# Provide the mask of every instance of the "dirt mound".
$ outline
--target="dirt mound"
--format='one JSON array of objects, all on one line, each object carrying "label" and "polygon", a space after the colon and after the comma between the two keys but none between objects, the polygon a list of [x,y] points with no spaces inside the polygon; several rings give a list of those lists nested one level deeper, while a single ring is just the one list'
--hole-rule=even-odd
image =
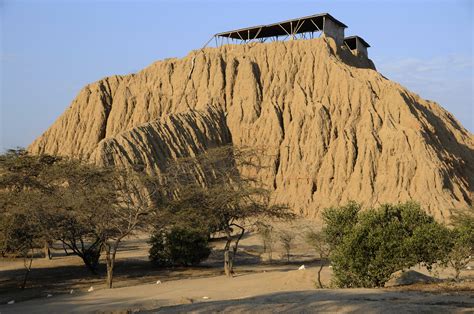
[{"label": "dirt mound", "polygon": [[391,275],[390,280],[385,283],[385,287],[393,287],[397,286],[410,285],[420,283],[432,283],[439,282],[442,280],[432,277],[428,276],[419,272],[412,270],[406,271],[398,271]]},{"label": "dirt mound", "polygon": [[370,60],[359,59],[336,47],[331,39],[318,39],[246,45],[231,45],[191,52],[186,58],[160,61],[135,74],[105,78],[84,88],[63,115],[40,137],[31,144],[29,151],[87,158],[120,164],[144,163],[148,169],[158,168],[167,158],[185,156],[200,149],[229,142],[239,146],[264,147],[268,151],[270,166],[256,175],[271,188],[277,201],[286,202],[297,212],[313,217],[324,207],[356,200],[368,206],[386,202],[398,202],[412,199],[418,201],[432,214],[441,219],[448,217],[450,208],[471,205],[474,182],[474,137],[449,113],[437,104],[423,99],[384,77],[375,70]]}]

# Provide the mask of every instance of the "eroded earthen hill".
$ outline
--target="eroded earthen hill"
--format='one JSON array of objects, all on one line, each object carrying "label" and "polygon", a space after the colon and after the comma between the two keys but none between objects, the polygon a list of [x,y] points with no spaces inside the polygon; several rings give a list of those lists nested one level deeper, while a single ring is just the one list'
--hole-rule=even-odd
[{"label": "eroded earthen hill", "polygon": [[320,208],[356,200],[367,206],[385,202],[397,202],[412,199],[418,201],[431,213],[441,219],[447,216],[450,208],[471,206],[474,183],[474,138],[452,115],[437,104],[423,99],[377,72],[370,61],[352,56],[349,52],[337,48],[330,38],[245,45],[231,45],[191,52],[186,58],[160,61],[135,74],[109,77],[86,86],[57,121],[28,148],[32,152],[84,157],[95,162],[125,166],[137,163],[144,164],[148,170],[158,170],[169,159],[196,153],[211,147],[227,144],[266,148],[273,167],[264,169],[258,175],[273,191],[276,200],[288,203],[294,210],[314,218]]}]

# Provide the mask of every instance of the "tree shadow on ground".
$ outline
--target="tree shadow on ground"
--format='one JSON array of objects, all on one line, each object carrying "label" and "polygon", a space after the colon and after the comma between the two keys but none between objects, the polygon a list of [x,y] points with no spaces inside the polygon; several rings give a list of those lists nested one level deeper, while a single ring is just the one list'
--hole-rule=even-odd
[{"label": "tree shadow on ground", "polygon": [[[102,288],[105,287],[105,283],[106,269],[104,263],[100,264],[97,270],[97,274],[93,274],[82,264],[64,266],[46,267],[40,267],[36,268],[33,261],[33,268],[29,275],[26,288],[22,290],[19,287],[23,279],[25,272],[22,268],[11,270],[0,271],[0,304],[5,303],[13,299],[17,301],[25,300],[38,297],[43,297],[49,293],[59,294],[64,293],[69,293],[71,289],[86,289],[91,286]],[[204,265],[189,267],[180,267],[158,268],[151,264],[148,260],[142,259],[125,259],[121,260],[117,260],[114,272],[114,287],[120,287],[146,283],[151,283],[159,280],[163,281],[216,276],[221,274],[221,270],[216,268]]]},{"label": "tree shadow on ground", "polygon": [[358,289],[330,290],[318,290],[294,292],[281,292],[234,300],[210,301],[157,308],[141,311],[145,313],[184,313],[191,312],[195,313],[240,312],[271,313],[280,312],[297,313],[324,312],[377,313],[432,312],[455,312],[465,309],[472,309],[474,305],[474,300],[467,295],[437,295],[428,293],[402,292],[379,290],[362,290]]}]

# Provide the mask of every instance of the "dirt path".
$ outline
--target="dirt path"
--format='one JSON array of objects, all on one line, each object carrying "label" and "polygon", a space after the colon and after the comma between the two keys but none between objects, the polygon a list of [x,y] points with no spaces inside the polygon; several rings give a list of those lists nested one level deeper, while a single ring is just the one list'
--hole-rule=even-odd
[{"label": "dirt path", "polygon": [[[273,263],[264,262],[266,255],[262,255],[261,241],[254,233],[243,238],[236,265],[237,276],[232,279],[222,276],[222,242],[213,242],[215,249],[212,255],[201,267],[166,270],[154,269],[148,261],[148,246],[145,238],[128,240],[119,253],[114,290],[105,289],[103,277],[92,277],[76,256],[61,256],[59,250],[52,261],[41,259],[36,260],[27,291],[12,291],[23,274],[21,261],[3,261],[0,265],[0,313],[40,313],[136,311],[167,312],[257,312],[261,313],[276,312],[390,312],[394,313],[407,312],[474,312],[474,283],[470,286],[471,292],[461,292],[456,288],[452,290],[435,286],[427,288],[412,286],[414,290],[429,290],[433,293],[414,291],[403,292],[397,289],[315,289],[316,274],[319,262],[311,248],[305,244],[303,234],[298,236],[294,244],[291,263],[282,260],[283,252],[279,246],[275,247]],[[322,284],[329,285],[331,277],[331,268],[325,267],[322,273]],[[452,276],[448,271],[442,271],[439,278],[448,278]],[[472,278],[472,271],[465,271],[462,278]],[[297,270],[301,264],[307,265],[305,270]],[[93,292],[86,292],[91,285],[95,288]],[[15,298],[15,304],[4,304]],[[451,293],[439,293],[440,289]],[[73,294],[68,293],[73,288]]]},{"label": "dirt path", "polygon": [[305,313],[311,312],[326,313],[434,313],[472,313],[474,309],[474,301],[471,297],[464,295],[439,295],[417,292],[399,292],[370,289],[347,289],[331,290],[296,291],[275,293],[238,300],[234,300],[207,302],[185,305],[172,306],[153,309],[147,312],[170,313],[208,313],[212,312],[227,313]]},{"label": "dirt path", "polygon": [[468,293],[446,294],[437,294],[414,292],[391,291],[383,289],[329,289],[319,290],[314,288],[315,268],[308,268],[304,270],[275,271],[241,275],[231,279],[223,276],[205,278],[170,281],[159,284],[140,285],[109,290],[105,289],[86,293],[77,293],[27,301],[11,305],[0,305],[0,313],[51,313],[113,311],[208,312],[303,312],[309,309],[332,312],[390,312],[394,313],[407,312],[465,312],[474,311],[474,296]]}]

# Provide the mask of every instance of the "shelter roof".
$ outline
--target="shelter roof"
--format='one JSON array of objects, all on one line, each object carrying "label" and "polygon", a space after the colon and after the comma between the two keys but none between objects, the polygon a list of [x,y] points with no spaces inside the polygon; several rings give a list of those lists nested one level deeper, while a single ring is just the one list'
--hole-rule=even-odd
[{"label": "shelter roof", "polygon": [[265,25],[261,25],[238,29],[230,31],[215,34],[215,36],[225,37],[237,39],[246,40],[278,36],[284,36],[286,35],[303,33],[307,32],[322,31],[324,23],[324,18],[328,18],[341,27],[346,28],[348,27],[328,13],[322,13],[288,20],[276,23]]},{"label": "shelter roof", "polygon": [[349,36],[344,38],[344,42],[348,45],[350,49],[355,49],[356,47],[356,40],[359,39],[359,41],[367,48],[371,46],[361,37],[359,36],[354,35],[356,36]]}]

